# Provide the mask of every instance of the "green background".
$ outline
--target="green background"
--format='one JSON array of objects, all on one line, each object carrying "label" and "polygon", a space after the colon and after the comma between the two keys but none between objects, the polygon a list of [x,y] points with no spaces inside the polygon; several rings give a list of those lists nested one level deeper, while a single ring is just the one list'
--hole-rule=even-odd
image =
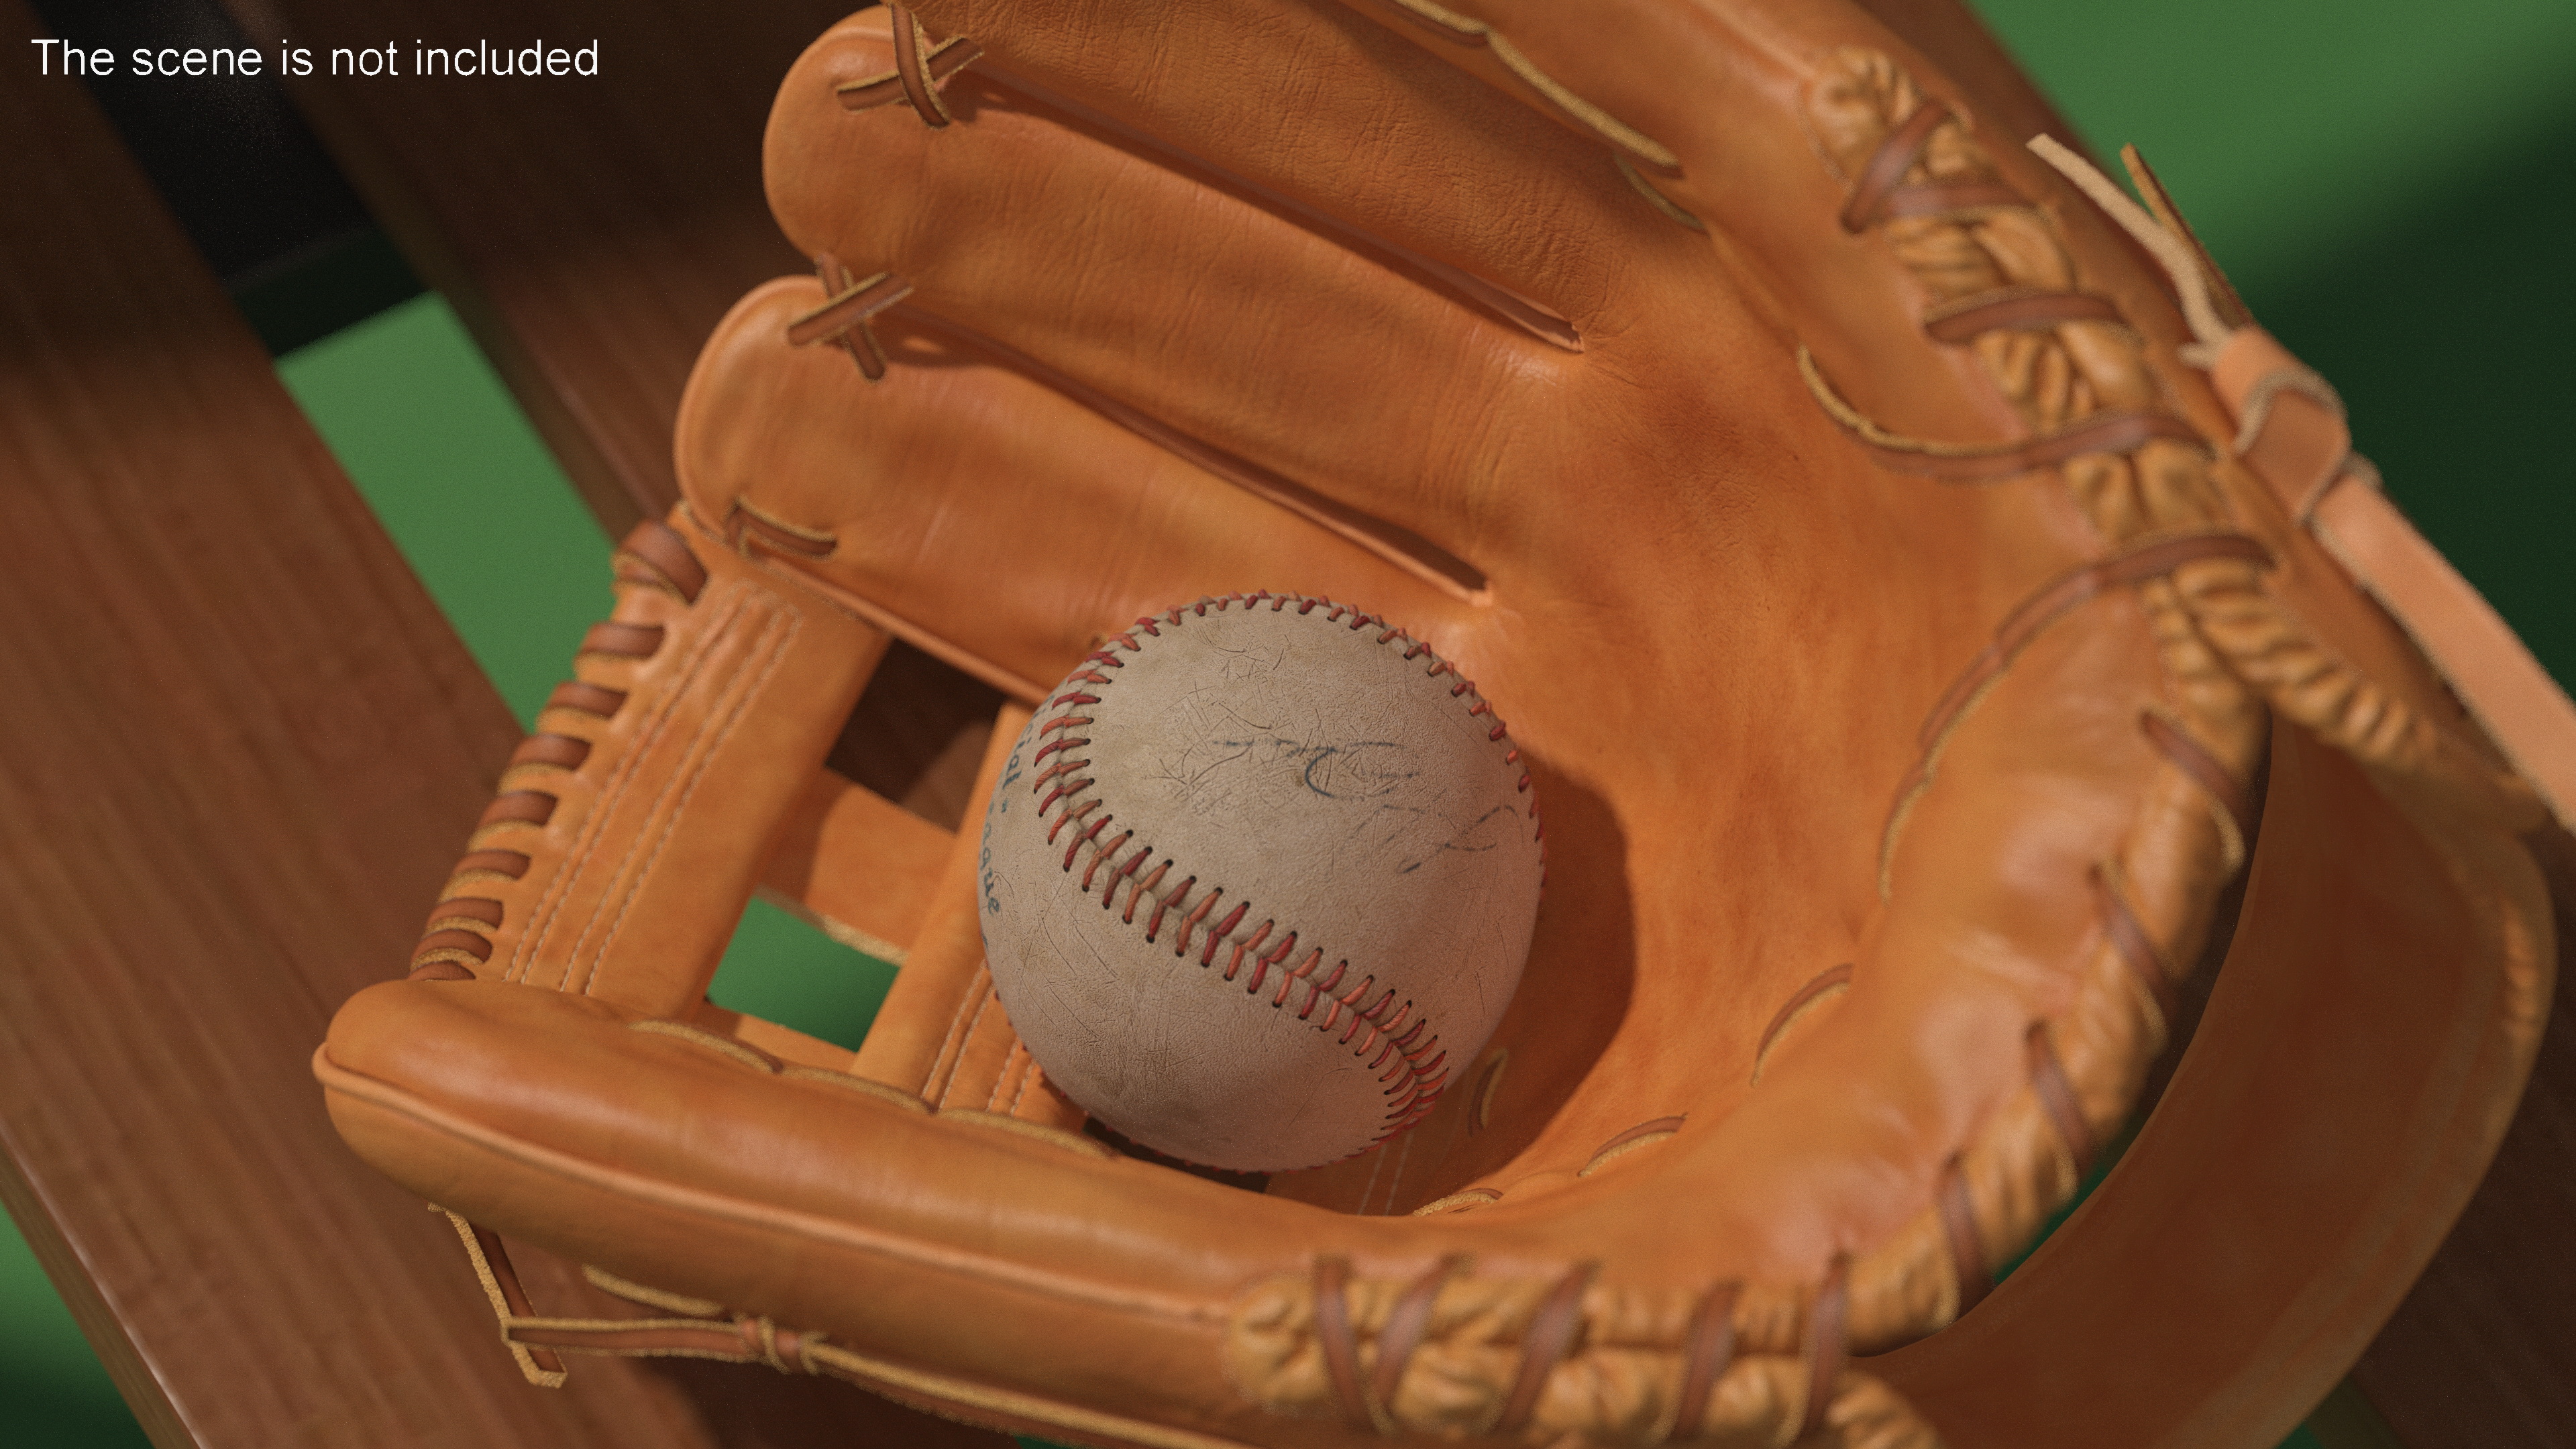
[{"label": "green background", "polygon": [[[2576,142],[2576,4],[2566,0],[2344,0],[2165,0],[2153,6],[2072,0],[1985,0],[1994,26],[2099,150],[2138,143],[2263,321],[2346,394],[2360,447],[2382,466],[2393,496],[2513,623],[2563,683],[2576,678],[2576,626],[2563,551],[2576,532],[2576,495],[2553,423],[2568,413],[2565,338],[2576,312],[2565,266],[2576,206],[2556,177]],[[442,301],[425,295],[279,359],[280,373],[522,719],[563,672],[579,633],[607,610],[607,543]],[[0,1234],[0,1438],[26,1449],[96,1449],[145,1441],[15,1231]],[[763,905],[748,917],[715,987],[724,1002],[855,1044],[891,973]]]}]

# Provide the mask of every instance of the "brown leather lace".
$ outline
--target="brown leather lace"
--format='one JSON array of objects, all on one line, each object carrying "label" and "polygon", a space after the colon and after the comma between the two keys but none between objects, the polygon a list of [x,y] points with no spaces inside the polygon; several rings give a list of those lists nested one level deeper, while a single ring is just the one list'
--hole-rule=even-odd
[{"label": "brown leather lace", "polygon": [[888,271],[860,279],[830,253],[821,253],[815,258],[818,276],[830,294],[823,303],[791,320],[785,336],[796,347],[824,341],[846,350],[869,381],[881,380],[887,371],[887,360],[871,325],[874,318],[912,294],[912,284]]},{"label": "brown leather lace", "polygon": [[947,82],[981,56],[981,48],[963,35],[934,40],[907,7],[887,6],[897,68],[836,86],[836,94],[843,107],[855,111],[901,102],[908,103],[924,124],[934,129],[947,127],[954,120],[940,92]]},{"label": "brown leather lace", "polygon": [[[411,958],[410,980],[472,980],[494,954],[493,936],[505,923],[503,901],[483,893],[493,882],[522,880],[533,862],[526,852],[487,847],[486,836],[549,824],[561,803],[560,795],[544,786],[549,777],[580,769],[593,753],[593,741],[557,730],[541,730],[527,737],[512,754],[494,798],[479,819],[472,847],[460,858]],[[639,524],[619,546],[616,575],[620,583],[656,588],[693,605],[708,581],[708,573],[676,530],[655,519]],[[578,653],[635,661],[651,658],[665,641],[664,627],[609,620],[590,629]],[[616,716],[627,694],[577,679],[560,684],[548,698],[545,715],[575,714],[604,722]]]}]

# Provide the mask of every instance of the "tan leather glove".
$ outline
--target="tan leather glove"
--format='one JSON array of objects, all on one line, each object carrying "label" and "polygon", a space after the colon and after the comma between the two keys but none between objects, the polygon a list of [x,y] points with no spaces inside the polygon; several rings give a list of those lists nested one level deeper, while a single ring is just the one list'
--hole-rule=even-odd
[{"label": "tan leather glove", "polygon": [[[2527,1072],[2554,962],[2552,913],[2525,843],[2576,764],[2567,702],[2372,489],[2327,392],[2248,322],[2177,222],[2111,216],[1914,50],[1839,0],[948,2],[845,21],[788,75],[768,138],[772,206],[821,274],[755,291],[709,342],[683,407],[680,509],[628,540],[619,602],[515,765],[405,981],[350,1002],[315,1062],[342,1134],[378,1167],[466,1219],[514,1349],[541,1379],[571,1350],[707,1353],[833,1373],[940,1412],[1092,1443],[1317,1445],[1471,1436],[1530,1444],[2271,1445],[2346,1368],[2427,1259],[2483,1169]],[[1455,661],[1509,723],[1535,778],[1551,859],[1534,951],[1512,1013],[1424,1123],[1356,1160],[1258,1183],[1208,1181],[1104,1146],[1020,1050],[982,972],[970,878],[978,796],[957,839],[820,769],[890,635],[978,676],[1026,707],[1105,635],[1190,600],[1259,590],[1323,594],[1399,623]],[[877,1029],[857,1055],[707,1006],[703,990],[742,901],[764,880],[851,937],[908,953]],[[2115,1173],[2025,1269],[1992,1287],[2134,1113],[2207,946],[2234,940],[2190,1052]],[[497,1230],[576,1257],[665,1317],[620,1325],[537,1318],[489,1252]]]}]

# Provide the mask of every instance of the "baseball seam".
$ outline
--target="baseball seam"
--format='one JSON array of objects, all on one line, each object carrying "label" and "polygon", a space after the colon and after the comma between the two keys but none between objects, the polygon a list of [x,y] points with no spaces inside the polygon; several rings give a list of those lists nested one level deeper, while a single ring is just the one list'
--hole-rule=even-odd
[{"label": "baseball seam", "polygon": [[[1088,896],[1097,883],[1103,911],[1117,909],[1120,886],[1127,887],[1121,924],[1135,925],[1142,902],[1152,900],[1142,939],[1157,944],[1166,922],[1178,914],[1174,957],[1189,956],[1195,932],[1206,931],[1197,964],[1214,970],[1219,949],[1231,946],[1220,979],[1234,982],[1249,959],[1252,970],[1243,990],[1257,996],[1277,973],[1271,1006],[1282,1011],[1300,984],[1306,992],[1295,1018],[1328,1033],[1349,1013],[1339,1041],[1378,1075],[1389,1104],[1377,1142],[1426,1117],[1447,1084],[1446,1056],[1428,1018],[1367,972],[1346,989],[1351,963],[1344,957],[1322,975],[1325,952],[1313,944],[1296,956],[1303,933],[1269,918],[1249,925],[1251,902],[1241,898],[1213,925],[1207,923],[1226,891],[1217,886],[1190,904],[1197,875],[1163,886],[1178,862],[1159,855],[1150,841],[1128,854],[1133,828],[1103,839],[1115,817],[1083,771],[1091,762],[1075,755],[1091,741],[1076,731],[1095,722],[1084,710],[1101,702],[1126,654],[1141,653],[1140,633],[1150,639],[1210,611],[1269,604],[1273,613],[1295,604],[1301,616],[1325,609],[1324,619],[1354,631],[1377,625],[1379,646],[1402,641],[1405,661],[1427,658],[1426,677],[1457,676],[1453,665],[1384,620],[1321,598],[1261,591],[1200,600],[1138,621],[1132,628],[1105,640],[1046,702],[1050,713],[1035,726],[1029,793],[1042,795],[1035,815],[1051,847],[1067,835],[1061,867],[1068,875],[1087,854],[1077,889]],[[1487,739],[1503,747],[1506,765],[1521,763],[1504,725],[1462,676],[1451,691],[1471,717],[1493,720]],[[1528,794],[1531,780],[1525,766],[1515,789]]]}]

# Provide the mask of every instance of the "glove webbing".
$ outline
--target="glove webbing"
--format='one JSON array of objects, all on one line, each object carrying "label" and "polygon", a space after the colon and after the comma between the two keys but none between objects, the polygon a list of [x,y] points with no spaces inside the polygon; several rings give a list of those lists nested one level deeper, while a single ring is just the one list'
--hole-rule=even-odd
[{"label": "glove webbing", "polygon": [[[1890,1446],[1937,1446],[1928,1427],[1873,1378],[1850,1371],[1848,1329],[1849,1258],[1837,1256],[1808,1304],[1799,1354],[1739,1354],[1734,1316],[1745,1285],[1732,1281],[1715,1284],[1698,1294],[1679,1348],[1679,1374],[1671,1424],[1656,1442],[1688,1442],[1715,1428],[1710,1409],[1731,1369],[1762,1384],[1752,1394],[1734,1393],[1723,1428],[1733,1435],[1764,1428],[1776,1446],[1800,1442],[1831,1425],[1848,1429],[1867,1423]],[[1312,1278],[1314,1335],[1340,1418],[1351,1428],[1391,1435],[1418,1427],[1396,1413],[1394,1403],[1409,1366],[1430,1335],[1441,1292],[1469,1275],[1470,1259],[1454,1254],[1402,1287],[1385,1309],[1373,1338],[1373,1362],[1363,1357],[1362,1294],[1377,1296],[1353,1277],[1350,1260],[1332,1255],[1316,1261]],[[1530,1429],[1551,1376],[1577,1352],[1587,1333],[1586,1301],[1596,1288],[1599,1264],[1578,1263],[1546,1287],[1519,1327],[1517,1364],[1495,1418],[1468,1431],[1498,1438],[1524,1437]],[[1741,1416],[1748,1400],[1760,1400],[1757,1426]]]}]

